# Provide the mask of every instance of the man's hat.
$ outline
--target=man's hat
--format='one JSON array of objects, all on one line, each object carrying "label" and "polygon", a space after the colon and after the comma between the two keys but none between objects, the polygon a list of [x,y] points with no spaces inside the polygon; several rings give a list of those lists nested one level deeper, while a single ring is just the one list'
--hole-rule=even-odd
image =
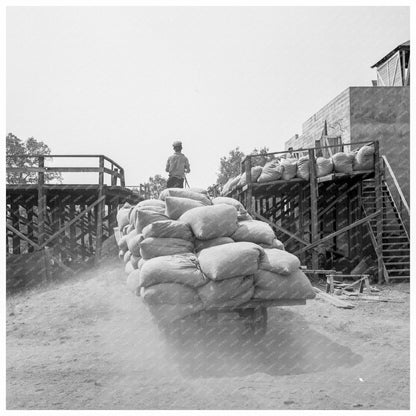
[{"label": "man's hat", "polygon": [[178,147],[182,146],[182,142],[178,140],[177,140],[173,142],[173,147]]}]

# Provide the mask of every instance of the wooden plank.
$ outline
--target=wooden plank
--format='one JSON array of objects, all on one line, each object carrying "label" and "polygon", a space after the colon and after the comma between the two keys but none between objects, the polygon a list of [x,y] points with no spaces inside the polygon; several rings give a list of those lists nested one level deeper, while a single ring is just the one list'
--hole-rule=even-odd
[{"label": "wooden plank", "polygon": [[[37,217],[38,223],[38,244],[41,246],[44,240],[45,228],[46,200],[46,198],[43,186],[44,186],[45,180],[44,173],[39,171],[38,178],[38,219]],[[38,159],[38,164],[40,168],[44,168],[44,157],[40,156]]]},{"label": "wooden plank", "polygon": [[[69,239],[70,251],[72,256],[75,257],[77,244],[76,239],[76,230],[75,223],[74,221],[69,228]],[[75,217],[75,206],[74,202],[70,202],[69,205],[69,217],[72,221]]]},{"label": "wooden plank", "polygon": [[[13,200],[11,204],[11,207],[10,211],[13,228],[14,229],[20,233],[19,209],[19,204],[15,202],[17,200]],[[19,237],[17,233],[16,232],[13,236],[12,241],[12,250],[13,254],[17,255],[20,254],[20,241]]]},{"label": "wooden plank", "polygon": [[11,225],[7,223],[6,224],[6,228],[13,232],[15,234],[22,239],[26,241],[32,246],[38,250],[41,248],[40,246],[23,234],[18,230]]},{"label": "wooden plank", "polygon": [[[105,205],[104,188],[103,189],[104,181],[104,173],[100,171],[99,176],[99,189],[98,196],[101,201],[97,206],[96,213],[97,211],[96,224],[96,245],[95,260],[95,264],[98,264],[101,254],[103,239],[103,221]],[[100,167],[104,168],[104,159],[100,156]]]},{"label": "wooden plank", "polygon": [[[309,151],[309,163],[310,185],[310,210],[311,232],[311,241],[313,245],[319,238],[318,207],[318,185],[316,175],[316,163],[314,151],[311,148]],[[317,270],[318,266],[318,254],[315,250],[312,253],[312,268]]]},{"label": "wooden plank", "polygon": [[351,304],[337,298],[329,294],[324,292],[318,288],[315,287],[313,288],[318,298],[322,299],[339,308],[348,309],[353,309],[355,306]]},{"label": "wooden plank", "polygon": [[380,213],[378,211],[374,213],[369,215],[364,218],[357,221],[350,225],[349,225],[318,240],[313,243],[306,246],[296,251],[294,254],[297,255],[304,251],[311,249],[326,241],[335,237],[338,235],[343,233],[357,226],[369,221],[371,219],[375,217]]},{"label": "wooden plank", "polygon": [[251,160],[251,156],[247,156],[244,163],[246,178],[247,185],[246,194],[246,203],[245,207],[251,216],[252,215],[254,211],[252,205],[252,188],[253,188],[251,172],[251,166],[252,162]]},{"label": "wooden plank", "polygon": [[288,235],[297,241],[303,244],[304,245],[309,245],[309,243],[303,240],[294,234],[282,227],[270,221],[266,218],[262,216],[257,213],[253,213],[253,216],[264,222],[268,223],[271,227]]},{"label": "wooden plank", "polygon": [[[30,205],[27,209],[27,236],[29,240],[33,241],[34,237],[34,226],[33,222],[34,218],[33,211],[33,205]],[[34,251],[34,246],[30,244],[29,244],[28,248],[28,252],[30,253]]]}]

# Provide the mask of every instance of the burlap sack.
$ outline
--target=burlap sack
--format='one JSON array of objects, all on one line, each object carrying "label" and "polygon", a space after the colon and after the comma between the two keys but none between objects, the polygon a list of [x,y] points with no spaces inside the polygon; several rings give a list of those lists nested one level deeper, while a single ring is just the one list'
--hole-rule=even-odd
[{"label": "burlap sack", "polygon": [[129,239],[128,240],[128,248],[132,255],[139,257],[141,256],[140,253],[140,244],[144,239],[143,235],[141,234],[136,234],[136,235]]},{"label": "burlap sack", "polygon": [[127,235],[136,228],[135,227],[133,224],[129,224],[127,225],[123,228],[123,235]]},{"label": "burlap sack", "polygon": [[267,249],[273,249],[273,248],[281,250],[285,250],[284,244],[278,239],[276,237],[271,244],[267,244],[261,243],[257,245],[260,245],[262,248]]},{"label": "burlap sack", "polygon": [[130,260],[130,258],[132,254],[129,250],[127,251],[126,251],[123,258],[123,261],[126,265]]},{"label": "burlap sack", "polygon": [[260,259],[259,269],[270,271],[279,274],[284,275],[288,275],[294,272],[300,268],[300,261],[297,257],[290,253],[286,251],[277,249],[265,249],[265,255]]},{"label": "burlap sack", "polygon": [[272,181],[279,180],[282,178],[283,168],[279,160],[276,159],[269,162],[264,165],[261,175],[258,177],[257,182],[260,183],[268,182]]},{"label": "burlap sack", "polygon": [[373,146],[362,146],[356,153],[355,158],[353,162],[353,170],[373,170],[374,168],[374,153],[375,151]]},{"label": "burlap sack", "polygon": [[272,228],[266,223],[261,221],[255,220],[248,220],[244,221],[239,221],[237,230],[231,235],[232,239],[237,242],[243,241],[252,242],[258,244],[266,244],[271,245],[276,237]]},{"label": "burlap sack", "polygon": [[146,287],[162,283],[179,283],[194,287],[200,286],[206,283],[207,279],[201,271],[196,256],[191,253],[184,255],[178,255],[157,257],[144,261],[141,267],[140,282],[141,286]]},{"label": "burlap sack", "polygon": [[123,235],[118,242],[118,248],[124,252],[126,252],[128,249],[127,240],[127,236],[125,235]]},{"label": "burlap sack", "polygon": [[192,199],[201,202],[205,205],[211,205],[211,202],[208,196],[198,192],[193,192],[189,190],[182,188],[167,188],[160,193],[159,198],[160,199],[164,201],[168,196],[174,197],[178,197]]},{"label": "burlap sack", "polygon": [[[138,212],[141,211],[147,211],[151,213],[160,214],[165,214],[166,207],[146,205],[139,207],[137,204],[132,210],[130,214],[130,224],[136,226],[137,221],[138,217]],[[164,204],[164,201],[160,201],[163,202]]]},{"label": "burlap sack", "polygon": [[143,228],[142,233],[145,238],[153,237],[162,238],[179,238],[184,240],[193,241],[194,237],[191,229],[189,225],[181,222],[168,219],[170,220],[158,221],[154,222],[150,224]]},{"label": "burlap sack", "polygon": [[235,307],[248,301],[254,295],[254,280],[253,276],[241,276],[239,277],[235,277],[219,281],[209,281],[206,285],[202,286],[197,289],[199,295],[206,308],[215,307]]},{"label": "burlap sack", "polygon": [[166,215],[171,219],[176,220],[183,214],[187,211],[193,208],[206,206],[202,202],[192,199],[181,197],[169,197],[169,196],[165,198],[166,206]]},{"label": "burlap sack", "polygon": [[315,293],[309,280],[301,270],[297,270],[290,274],[285,276],[268,271],[260,269],[254,274],[254,283],[255,289],[253,298],[258,299],[312,299],[315,297]]},{"label": "burlap sack", "polygon": [[202,271],[210,280],[221,280],[244,275],[251,275],[258,269],[260,258],[264,253],[264,249],[256,244],[249,242],[238,242],[211,247],[200,251],[198,255],[198,260]]},{"label": "burlap sack", "polygon": [[231,178],[226,182],[225,182],[224,186],[223,186],[221,191],[221,195],[227,195],[230,190],[230,187],[231,183],[234,179],[235,178]]},{"label": "burlap sack", "polygon": [[197,253],[202,250],[206,248],[207,248],[224,244],[234,243],[233,239],[229,237],[219,237],[214,239],[206,240],[201,240],[195,239],[195,250]]},{"label": "burlap sack", "polygon": [[117,223],[120,230],[122,230],[125,226],[129,224],[129,218],[130,212],[133,208],[130,204],[126,203],[118,210],[116,217]]},{"label": "burlap sack", "polygon": [[241,178],[242,174],[240,174],[233,178],[232,179],[231,183],[230,181],[229,190],[230,192],[236,189],[238,185]]},{"label": "burlap sack", "polygon": [[186,240],[175,238],[163,238],[149,237],[140,242],[140,255],[143,259],[147,260],[156,257],[163,256],[167,256],[192,252],[194,251],[194,246],[193,242]]},{"label": "burlap sack", "polygon": [[292,158],[288,158],[286,159],[282,158],[280,161],[280,165],[283,167],[282,178],[284,180],[288,180],[292,179],[296,177],[297,169],[297,159]]},{"label": "burlap sack", "polygon": [[310,176],[309,167],[310,164],[309,159],[306,155],[305,157],[302,157],[298,160],[297,167],[296,177],[309,181]]},{"label": "burlap sack", "polygon": [[130,258],[130,261],[134,269],[138,269],[138,264],[141,258],[140,256],[135,256],[137,255],[132,254]]},{"label": "burlap sack", "polygon": [[232,206],[224,204],[214,205],[194,208],[184,213],[179,219],[179,221],[188,224],[191,228],[196,238],[203,240],[207,240],[219,237],[228,236],[234,233],[238,226],[237,219],[238,214],[236,209]]},{"label": "burlap sack", "polygon": [[126,280],[126,285],[128,289],[132,292],[137,295],[139,295],[140,285],[140,270],[136,269],[134,270],[128,274],[128,276]]},{"label": "burlap sack", "polygon": [[[262,172],[263,168],[262,166],[255,166],[251,168],[251,182],[253,183],[257,182],[258,179]],[[237,187],[241,187],[247,184],[247,182],[246,173],[244,172],[240,177]]]},{"label": "burlap sack", "polygon": [[333,171],[333,163],[331,158],[318,157],[316,160],[316,176],[319,177],[325,176],[331,174]]},{"label": "burlap sack", "polygon": [[124,269],[126,274],[128,275],[135,270],[131,262],[129,260],[125,265],[125,269]]},{"label": "burlap sack", "polygon": [[137,216],[135,224],[135,228],[138,233],[140,234],[142,232],[143,228],[150,224],[154,222],[159,221],[169,220],[168,216],[164,214],[152,211],[139,210],[138,212],[137,210]]},{"label": "burlap sack", "polygon": [[353,169],[353,164],[354,156],[350,154],[348,154],[344,152],[338,152],[332,156],[332,159],[334,167],[334,171],[338,173],[352,173]]},{"label": "burlap sack", "polygon": [[240,220],[248,219],[249,215],[247,211],[241,202],[236,199],[228,197],[217,197],[211,200],[213,205],[223,204],[227,204],[235,207],[237,210],[238,216],[237,214],[237,219]]},{"label": "burlap sack", "polygon": [[159,199],[148,199],[142,201],[137,204],[137,207],[142,207],[149,206],[153,207],[157,206],[164,209],[165,207],[165,202]]},{"label": "burlap sack", "polygon": [[148,304],[190,304],[199,303],[201,300],[196,290],[190,286],[177,283],[161,283],[144,288],[141,294],[144,300]]}]

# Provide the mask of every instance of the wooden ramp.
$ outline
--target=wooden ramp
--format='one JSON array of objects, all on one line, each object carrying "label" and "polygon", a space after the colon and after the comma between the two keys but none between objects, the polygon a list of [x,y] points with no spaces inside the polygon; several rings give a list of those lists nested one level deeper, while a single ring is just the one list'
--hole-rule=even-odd
[{"label": "wooden ramp", "polygon": [[[307,155],[309,159],[309,181],[298,178],[261,183],[251,182],[251,168],[256,165],[256,155],[248,155],[242,163],[242,172],[246,173],[247,181],[246,185],[227,194],[243,203],[254,218],[268,223],[275,231],[277,238],[283,242],[287,250],[299,256],[303,264],[313,269],[338,267],[350,271],[365,256],[373,257],[379,282],[387,281],[395,274],[387,271],[395,265],[397,278],[406,278],[408,274],[409,249],[406,231],[402,224],[395,224],[394,230],[386,218],[400,220],[400,215],[394,209],[394,203],[386,193],[386,166],[379,154],[378,141],[369,143],[349,143],[343,145],[358,148],[365,144],[374,145],[374,168],[366,171],[354,171],[350,173],[334,173],[321,177],[316,177],[316,156],[322,153],[322,148],[316,148],[270,153],[262,156],[285,157],[289,154],[294,155]],[[402,239],[396,249],[401,251],[393,254],[390,240],[386,240],[389,226]],[[387,241],[390,245],[389,249],[392,254],[389,261],[385,250]],[[339,148],[339,143],[325,148]],[[371,201],[367,198],[371,190]],[[392,208],[387,212],[389,203]]]},{"label": "wooden ramp", "polygon": [[[6,224],[7,232],[6,245],[9,264],[16,263],[16,256],[47,250],[48,257],[65,267],[100,259],[103,242],[113,235],[113,228],[117,226],[116,217],[118,206],[127,202],[134,204],[142,199],[140,194],[125,187],[124,170],[112,160],[102,155],[51,155],[54,159],[60,157],[73,158],[74,164],[82,157],[96,158],[98,166],[50,168],[45,166],[45,156],[30,156],[38,160],[37,167],[8,168],[7,172],[20,173],[28,169],[37,174],[37,182],[29,184],[6,184],[6,209],[7,217]],[[45,183],[45,173],[52,172],[94,172],[98,174],[97,183],[89,184],[57,184]]]}]

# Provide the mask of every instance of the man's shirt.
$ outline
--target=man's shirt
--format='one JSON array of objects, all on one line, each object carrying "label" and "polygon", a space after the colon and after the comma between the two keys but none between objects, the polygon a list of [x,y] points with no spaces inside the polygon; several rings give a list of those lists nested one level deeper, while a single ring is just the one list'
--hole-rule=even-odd
[{"label": "man's shirt", "polygon": [[190,167],[189,162],[186,156],[180,152],[176,152],[169,157],[167,163],[166,168],[166,172],[168,172],[169,176],[173,177],[184,178],[185,176],[185,172],[190,173]]}]

